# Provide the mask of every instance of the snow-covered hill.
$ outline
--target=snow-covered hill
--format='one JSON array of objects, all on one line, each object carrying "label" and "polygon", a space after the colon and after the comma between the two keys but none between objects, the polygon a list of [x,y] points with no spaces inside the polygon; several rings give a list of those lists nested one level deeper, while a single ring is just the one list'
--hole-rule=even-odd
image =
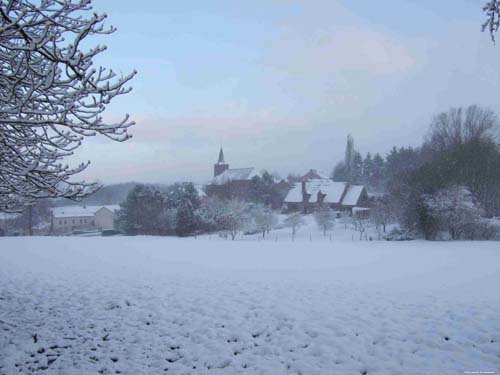
[{"label": "snow-covered hill", "polygon": [[0,238],[0,374],[24,374],[34,372],[49,374],[322,374],[460,374],[477,371],[500,371],[500,250],[495,242],[431,242],[415,241],[400,243],[343,240],[309,239],[305,235],[294,242],[283,239],[262,241],[226,241],[213,236],[194,239],[139,237],[87,238]]}]

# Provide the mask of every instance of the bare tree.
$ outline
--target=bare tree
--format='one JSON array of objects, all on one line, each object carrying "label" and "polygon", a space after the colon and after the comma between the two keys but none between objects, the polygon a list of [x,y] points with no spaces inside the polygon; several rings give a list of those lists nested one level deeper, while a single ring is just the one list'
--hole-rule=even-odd
[{"label": "bare tree", "polygon": [[360,216],[353,213],[352,217],[351,218],[355,231],[359,232],[360,234],[360,238],[358,239],[362,240],[368,226],[368,220]]},{"label": "bare tree", "polygon": [[324,236],[326,236],[326,232],[329,230],[333,229],[335,222],[335,215],[333,211],[333,210],[326,206],[325,206],[323,207],[322,207],[314,213],[314,217],[316,222],[318,226],[323,232]]},{"label": "bare tree", "polygon": [[252,216],[254,223],[256,227],[262,234],[262,238],[264,238],[266,233],[267,233],[275,227],[278,221],[277,215],[270,209],[266,207],[261,205],[257,205],[252,211]]},{"label": "bare tree", "polygon": [[62,164],[63,159],[72,154],[81,144],[85,137],[100,134],[116,141],[124,141],[130,137],[127,133],[127,128],[134,124],[126,114],[120,122],[106,124],[101,117],[109,103],[117,96],[128,93],[131,89],[125,86],[137,72],[119,76],[112,70],[94,66],[92,61],[107,48],[100,45],[84,50],[83,43],[89,43],[88,38],[100,34],[112,34],[116,28],[104,26],[106,15],[92,13],[91,0],[12,0],[0,2],[0,211],[18,211],[38,198],[54,197],[81,198],[96,190],[98,185],[71,181],[71,177],[85,169],[90,162],[83,163],[74,168]]},{"label": "bare tree", "polygon": [[426,145],[432,149],[439,152],[447,150],[459,145],[474,141],[493,139],[497,136],[498,126],[498,119],[495,113],[491,110],[479,107],[480,106],[472,105],[465,108],[453,108],[448,111],[435,116],[431,124],[429,132],[426,137]]},{"label": "bare tree", "polygon": [[286,219],[284,220],[284,224],[292,229],[292,241],[298,231],[305,223],[303,216],[299,213],[293,213],[289,215],[288,215]]}]

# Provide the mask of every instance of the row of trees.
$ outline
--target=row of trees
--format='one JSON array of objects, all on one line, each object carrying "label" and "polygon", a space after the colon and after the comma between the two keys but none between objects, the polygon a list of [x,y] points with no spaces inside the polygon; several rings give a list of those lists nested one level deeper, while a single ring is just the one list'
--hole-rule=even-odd
[{"label": "row of trees", "polygon": [[277,214],[266,206],[259,203],[248,203],[233,199],[225,200],[214,197],[208,198],[201,202],[196,189],[192,183],[173,184],[166,189],[160,189],[154,186],[138,185],[130,192],[117,215],[116,225],[123,233],[131,235],[143,234],[152,235],[170,235],[187,236],[201,233],[222,232],[234,239],[241,231],[250,230],[261,232],[263,237],[277,225]]},{"label": "row of trees", "polygon": [[369,153],[363,158],[360,152],[356,151],[354,147],[354,138],[349,134],[347,141],[344,160],[338,163],[334,168],[331,177],[336,181],[344,181],[353,184],[362,184],[368,187],[370,191],[374,191],[378,192],[383,190],[386,178],[385,174],[386,168],[386,162],[382,156],[378,153],[373,156]]}]

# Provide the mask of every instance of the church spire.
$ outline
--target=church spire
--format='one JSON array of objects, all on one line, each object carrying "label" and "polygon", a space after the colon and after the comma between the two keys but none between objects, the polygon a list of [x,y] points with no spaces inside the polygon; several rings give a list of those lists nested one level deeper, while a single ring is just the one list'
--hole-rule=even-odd
[{"label": "church spire", "polygon": [[218,159],[218,164],[225,164],[224,156],[222,147],[221,147]]}]

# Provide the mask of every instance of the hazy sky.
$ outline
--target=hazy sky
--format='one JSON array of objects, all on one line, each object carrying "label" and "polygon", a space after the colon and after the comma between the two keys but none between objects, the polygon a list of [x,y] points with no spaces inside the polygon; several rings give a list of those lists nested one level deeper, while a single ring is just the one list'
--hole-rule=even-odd
[{"label": "hazy sky", "polygon": [[312,168],[328,171],[342,158],[346,136],[352,133],[358,151],[384,154],[394,145],[419,145],[433,115],[450,107],[477,104],[490,107],[500,113],[500,45],[494,47],[487,34],[480,32],[483,0],[348,0],[288,1],[282,0],[232,1],[96,0],[96,11],[108,13],[110,23],[118,28],[117,33],[95,41],[109,47],[98,63],[126,73],[135,68],[139,72],[132,85],[135,89],[128,95],[117,99],[107,112],[107,118],[112,119],[128,112],[137,123],[131,130],[134,138],[124,143],[115,143],[102,137],[89,139],[74,157],[75,161],[91,160],[92,164],[82,177],[107,183],[123,181],[166,182],[181,180],[209,181],[221,145],[231,167],[253,166],[279,172],[283,175]]}]

